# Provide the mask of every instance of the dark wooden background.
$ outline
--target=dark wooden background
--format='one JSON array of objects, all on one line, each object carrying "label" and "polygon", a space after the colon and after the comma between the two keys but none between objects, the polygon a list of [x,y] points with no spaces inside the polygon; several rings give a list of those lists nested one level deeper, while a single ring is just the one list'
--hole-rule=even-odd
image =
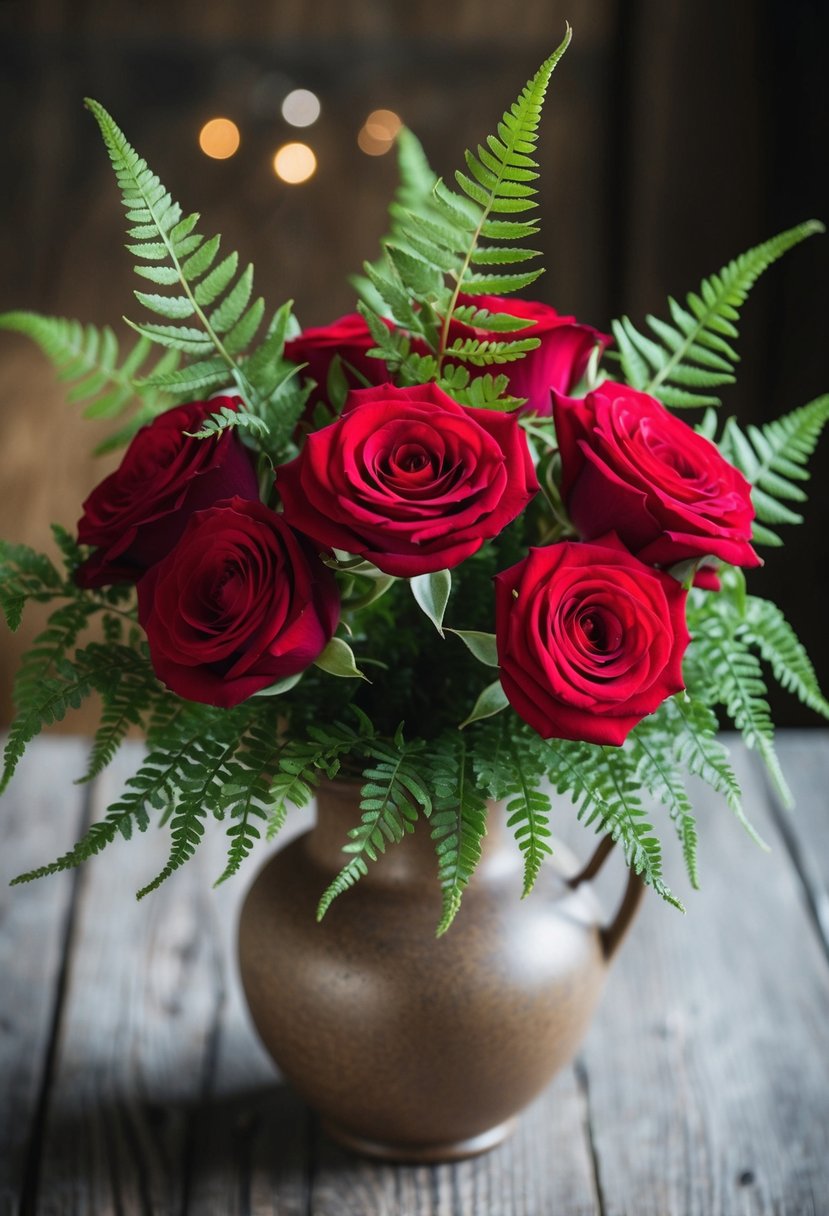
[{"label": "dark wooden background", "polygon": [[[0,98],[2,162],[0,181],[0,308],[25,307],[102,323],[136,312],[129,256],[123,252],[122,215],[109,165],[81,98],[91,94],[107,106],[175,195],[257,267],[258,287],[273,304],[291,295],[303,324],[321,324],[353,306],[345,276],[374,254],[395,177],[394,156],[368,158],[357,149],[355,135],[369,109],[390,106],[419,134],[437,171],[450,175],[466,147],[484,137],[537,64],[560,41],[566,16],[575,29],[572,48],[556,72],[543,126],[543,246],[548,273],[535,294],[603,329],[622,309],[639,321],[753,243],[810,216],[829,220],[825,162],[829,131],[825,61],[829,8],[822,0],[532,0],[520,6],[501,0],[314,0],[250,0],[242,5],[213,0],[0,0]],[[65,406],[49,366],[20,338],[0,334],[0,534],[42,546],[51,518],[72,525],[84,495],[109,468],[87,455],[100,433]],[[727,394],[726,408],[744,420],[763,421],[829,390],[827,345],[829,237],[796,250],[761,282],[744,314],[741,383]],[[823,568],[829,510],[827,442],[813,482],[808,530],[791,530],[786,552],[767,551],[768,568],[752,575],[752,587],[776,597],[799,629],[825,679],[829,669]],[[288,138],[307,138],[318,154],[319,173],[305,186],[282,186],[269,168],[273,150]],[[208,161],[196,147],[199,126],[217,113],[234,118],[242,128],[242,150],[227,162]],[[294,86],[310,87],[322,98],[322,119],[303,136],[278,115],[281,95]],[[0,723],[6,714],[13,658],[40,622],[33,617],[15,638],[0,637]],[[780,722],[813,722],[786,698],[776,706]]]}]

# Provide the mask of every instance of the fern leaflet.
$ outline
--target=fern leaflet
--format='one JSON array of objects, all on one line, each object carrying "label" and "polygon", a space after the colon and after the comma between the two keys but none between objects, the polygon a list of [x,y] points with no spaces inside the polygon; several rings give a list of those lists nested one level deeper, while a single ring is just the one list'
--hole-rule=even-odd
[{"label": "fern leaflet", "polygon": [[463,894],[481,858],[481,841],[486,832],[487,807],[485,799],[471,781],[471,763],[465,740],[449,737],[437,747],[433,756],[431,773],[434,786],[435,807],[431,822],[438,861],[438,874],[443,900],[442,912],[435,936],[441,936],[449,929],[460,907]]},{"label": "fern leaflet", "polygon": [[647,322],[653,337],[637,330],[627,316],[612,323],[626,380],[631,386],[656,396],[666,405],[676,407],[694,407],[720,404],[720,398],[709,390],[734,382],[733,367],[739,358],[731,344],[738,336],[739,310],[759,276],[788,250],[810,236],[825,230],[818,221],[809,221],[781,233],[730,262],[719,272],[703,280],[698,292],[687,294],[685,308],[671,297],[669,303],[672,323],[648,315]]}]

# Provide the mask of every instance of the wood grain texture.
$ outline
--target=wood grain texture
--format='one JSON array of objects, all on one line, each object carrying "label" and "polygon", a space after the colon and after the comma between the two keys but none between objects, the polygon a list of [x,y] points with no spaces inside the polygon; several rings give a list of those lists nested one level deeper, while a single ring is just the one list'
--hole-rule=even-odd
[{"label": "wood grain texture", "polygon": [[[800,805],[782,837],[756,759],[735,748],[748,811],[773,848],[771,856],[758,852],[719,801],[700,793],[703,889],[684,918],[650,896],[614,967],[600,1011],[576,1067],[565,1071],[525,1115],[514,1138],[487,1156],[455,1166],[404,1168],[360,1162],[334,1146],[278,1078],[253,1035],[239,995],[234,950],[236,912],[257,854],[240,881],[210,890],[225,853],[222,827],[213,823],[196,859],[140,906],[132,894],[166,859],[167,832],[153,832],[87,865],[78,882],[72,931],[67,940],[68,876],[5,892],[0,908],[0,1211],[5,1216],[119,1213],[188,1216],[634,1216],[825,1216],[829,1205],[829,963],[813,909],[827,876],[826,788],[829,783],[829,732],[781,737],[781,753]],[[83,766],[78,744],[49,738],[36,743],[0,808],[0,857],[7,872],[42,861],[68,844],[79,828],[80,796],[69,781]],[[48,1051],[62,945],[69,946],[43,1108],[43,1131],[24,1184],[21,1163]],[[136,764],[140,750],[131,744],[92,792],[96,816]],[[603,875],[608,912],[619,897],[621,873]],[[581,856],[589,852],[590,837],[570,835]]]},{"label": "wood grain texture", "polygon": [[47,1084],[52,1028],[60,993],[61,966],[65,954],[74,881],[70,874],[22,887],[9,888],[9,881],[17,874],[40,865],[71,846],[81,829],[84,793],[65,778],[68,771],[80,770],[83,749],[75,739],[52,742],[48,765],[35,748],[22,761],[13,783],[3,798],[0,819],[0,1216],[12,1216],[27,1183],[29,1141],[36,1134],[41,1094]]},{"label": "wood grain texture", "polygon": [[702,894],[691,896],[685,919],[650,898],[615,970],[583,1055],[605,1216],[701,1216],[776,1212],[818,1216],[829,1207],[829,967],[804,902],[804,891],[774,822],[757,759],[735,747],[735,759],[748,813],[773,850],[765,855],[747,840],[724,806],[706,796],[700,797]]}]

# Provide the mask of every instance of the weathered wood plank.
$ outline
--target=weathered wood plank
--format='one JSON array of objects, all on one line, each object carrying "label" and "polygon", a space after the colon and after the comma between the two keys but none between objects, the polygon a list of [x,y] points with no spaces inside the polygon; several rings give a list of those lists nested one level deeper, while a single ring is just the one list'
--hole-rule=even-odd
[{"label": "weathered wood plank", "polygon": [[72,877],[64,874],[30,886],[10,888],[8,884],[14,875],[49,861],[69,847],[80,832],[84,794],[69,781],[80,769],[83,748],[74,740],[52,740],[49,745],[49,763],[44,765],[44,749],[34,748],[23,760],[13,782],[0,801],[0,1216],[17,1212],[24,1184],[29,1141],[34,1133],[48,1059],[72,897]]},{"label": "weathered wood plank", "polygon": [[788,810],[775,800],[777,818],[805,886],[812,909],[827,950],[829,953],[829,804],[827,791],[829,779],[829,730],[785,732],[780,736],[779,747],[780,758],[795,800],[794,810]]},{"label": "weathered wood plank", "polygon": [[549,1212],[569,1216],[594,1216],[598,1211],[586,1123],[587,1115],[582,1092],[572,1069],[567,1069],[522,1116],[513,1137],[485,1156],[456,1164],[427,1167],[380,1165],[359,1160],[337,1147],[324,1134],[319,1135],[311,1199],[313,1216],[426,1216],[544,1216]]},{"label": "weathered wood plank", "polygon": [[[97,858],[83,872],[77,915],[77,928],[39,1170],[40,1211],[51,1213],[164,1213],[248,1211],[244,1176],[233,1178],[229,1165],[255,1107],[249,1086],[273,1087],[263,1059],[238,1075],[239,1095],[226,1094],[212,1112],[228,1138],[212,1137],[214,1156],[195,1183],[193,1165],[200,1157],[200,1137],[222,1047],[231,984],[226,937],[243,884],[213,893],[210,882],[221,872],[222,831],[211,832],[199,855],[139,906],[131,896],[165,862],[168,845],[167,832],[151,831],[139,841],[114,843],[111,856]],[[94,790],[94,812],[99,814],[135,766],[139,750],[131,744]],[[240,1192],[236,1207],[210,1201],[210,1187],[218,1176],[223,1194],[232,1182]],[[275,1194],[274,1211],[299,1211],[290,1196],[304,1185],[304,1171],[295,1172],[288,1181],[288,1205]],[[281,1151],[278,1138],[272,1147],[276,1159]],[[190,1204],[191,1191],[199,1194],[199,1203]]]},{"label": "weathered wood plank", "polygon": [[[766,856],[743,837],[723,807],[700,795],[702,891],[684,919],[649,898],[617,966],[583,1056],[605,1216],[702,1216],[775,1212],[816,1216],[829,1210],[829,967],[805,905],[801,883],[774,823],[757,761],[735,746],[735,759],[750,815],[774,851]],[[820,788],[825,788],[829,769],[823,768]]]}]

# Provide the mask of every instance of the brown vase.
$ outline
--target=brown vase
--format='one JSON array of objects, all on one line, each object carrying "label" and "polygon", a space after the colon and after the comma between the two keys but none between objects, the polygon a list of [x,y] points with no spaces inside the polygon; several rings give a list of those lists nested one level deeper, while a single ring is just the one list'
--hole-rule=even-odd
[{"label": "brown vase", "polygon": [[343,864],[346,831],[360,821],[358,784],[332,783],[320,788],[317,826],[274,855],[256,877],[242,909],[239,938],[241,976],[253,1019],[264,1043],[287,1080],[321,1117],[331,1136],[358,1152],[396,1160],[445,1161],[479,1153],[499,1143],[510,1131],[516,1115],[572,1057],[589,1024],[608,966],[641,897],[642,883],[632,875],[616,919],[605,929],[590,882],[611,846],[603,841],[587,868],[568,880],[553,863],[544,866],[532,896],[521,901],[522,859],[497,806],[491,805],[482,858],[455,922],[443,938],[434,938],[441,908],[434,846],[427,821],[379,858],[354,888],[335,900],[321,924],[315,916],[319,896]]}]

